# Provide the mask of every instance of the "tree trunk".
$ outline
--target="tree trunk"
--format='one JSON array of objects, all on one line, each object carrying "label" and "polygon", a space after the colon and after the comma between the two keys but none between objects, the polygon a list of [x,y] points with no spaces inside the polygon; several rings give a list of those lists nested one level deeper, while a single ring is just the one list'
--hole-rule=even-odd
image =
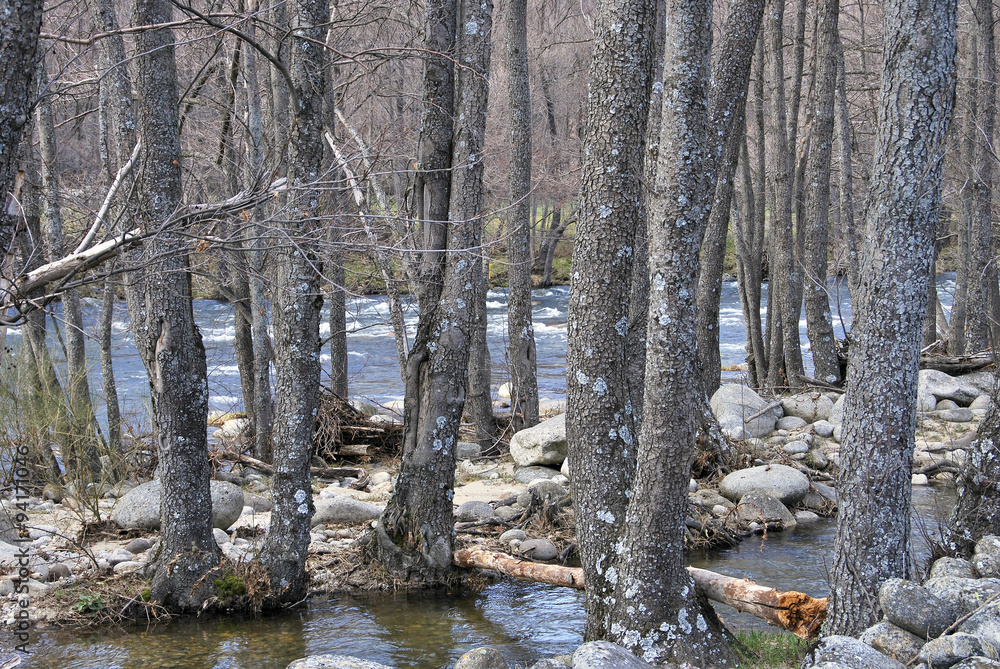
[{"label": "tree trunk", "polygon": [[816,102],[807,168],[808,197],[806,218],[798,223],[805,226],[805,252],[803,256],[805,305],[807,328],[814,364],[814,377],[832,385],[838,384],[841,380],[837,344],[833,330],[827,281],[828,236],[830,203],[830,185],[837,64],[836,60],[839,10],[839,0],[823,0],[818,7],[817,30],[815,98]]},{"label": "tree trunk", "polygon": [[916,394],[919,348],[934,240],[932,217],[939,203],[942,156],[953,103],[956,1],[895,0],[885,3],[883,72],[876,153],[868,199],[865,238],[869,240],[862,255],[845,409],[841,455],[840,509],[831,582],[831,599],[825,633],[856,635],[878,620],[878,612],[873,595],[885,579],[909,575],[909,544],[910,470],[916,423]]},{"label": "tree trunk", "polygon": [[631,483],[635,471],[636,409],[630,402],[631,382],[625,363],[628,359],[630,284],[637,220],[644,215],[643,194],[646,129],[655,55],[652,46],[656,3],[644,0],[621,3],[602,0],[598,5],[588,99],[581,194],[569,300],[567,370],[567,440],[575,481],[573,500],[577,526],[586,530],[579,533],[580,556],[587,582],[587,640],[608,638],[615,620],[611,617],[618,571],[613,565],[615,548],[622,531]]},{"label": "tree trunk", "polygon": [[721,625],[709,606],[702,607],[684,563],[683,528],[687,512],[690,468],[696,453],[697,415],[704,394],[699,379],[695,296],[699,253],[712,201],[710,119],[708,106],[711,33],[711,1],[671,0],[667,5],[667,47],[662,127],[655,193],[648,229],[650,292],[647,338],[646,385],[636,473],[628,503],[621,545],[629,546],[628,559],[615,559],[607,571],[617,582],[611,613],[610,637],[650,663],[683,662],[723,665],[736,658],[724,639]]},{"label": "tree trunk", "polygon": [[375,553],[396,578],[428,584],[448,582],[453,566],[454,517],[452,506],[456,445],[464,404],[473,314],[466,306],[475,296],[475,282],[480,280],[484,205],[482,150],[485,135],[493,3],[461,0],[457,25],[462,26],[457,37],[458,62],[463,63],[456,76],[456,123],[452,159],[451,204],[447,227],[447,254],[440,298],[434,305],[421,304],[416,340],[407,363],[403,458],[395,492],[374,531]]},{"label": "tree trunk", "polygon": [[103,290],[103,296],[99,337],[101,374],[106,407],[106,413],[108,428],[108,442],[109,452],[113,460],[123,455],[121,432],[122,421],[114,371],[112,348],[113,316],[115,299],[115,282],[112,274],[105,279]]},{"label": "tree trunk", "polygon": [[839,210],[845,235],[846,255],[846,264],[849,292],[853,300],[858,285],[859,245],[854,205],[854,188],[852,155],[853,145],[850,119],[847,101],[846,82],[843,45],[838,32],[836,37],[837,77],[836,105],[835,114],[839,147],[840,178],[839,191]]},{"label": "tree trunk", "polygon": [[974,281],[979,269],[973,265],[971,257],[970,239],[976,216],[975,207],[976,194],[974,186],[978,167],[975,163],[978,129],[978,92],[980,77],[978,31],[973,26],[968,35],[965,79],[968,83],[963,97],[965,104],[959,143],[962,164],[966,172],[965,182],[960,192],[962,206],[959,225],[957,226],[956,255],[958,263],[950,323],[950,337],[947,351],[953,355],[963,355],[967,352],[966,337],[967,313],[970,289],[970,283]]},{"label": "tree trunk", "polygon": [[320,240],[324,200],[318,185],[323,175],[323,99],[326,52],[322,45],[329,16],[329,0],[300,0],[291,5],[293,36],[290,51],[290,71],[294,88],[293,122],[289,162],[289,180],[291,187],[283,233],[296,244],[285,244],[276,250],[275,279],[273,294],[275,385],[276,401],[273,448],[274,475],[272,483],[274,506],[262,553],[271,588],[268,598],[272,605],[299,602],[306,594],[308,577],[305,568],[310,540],[310,522],[313,512],[310,464],[310,452],[318,407],[321,366],[319,328],[320,312],[323,299],[319,278],[321,265],[316,248]]},{"label": "tree trunk", "polygon": [[[129,290],[129,313],[135,341],[149,376],[152,411],[161,472],[161,544],[152,565],[155,572],[151,588],[153,600],[180,610],[197,610],[215,592],[205,575],[218,564],[218,551],[212,531],[206,432],[208,391],[205,352],[193,315],[187,254],[179,252],[188,243],[185,234],[162,233],[143,247],[148,274]],[[139,172],[136,220],[143,231],[154,231],[181,205],[182,197],[174,41],[170,28],[159,28],[136,33],[136,88],[137,128],[145,147],[143,165]],[[147,26],[170,22],[171,6],[164,0],[137,0],[134,15],[135,24]]]},{"label": "tree trunk", "polygon": [[531,113],[527,45],[527,0],[510,0],[507,9],[506,24],[507,34],[506,61],[508,76],[508,111],[511,125],[510,148],[510,165],[508,171],[508,191],[511,204],[508,226],[508,346],[511,377],[511,411],[513,432],[538,423],[538,395],[534,333],[532,321],[530,244],[531,214],[528,198],[531,191],[532,146],[531,141]]},{"label": "tree trunk", "polygon": [[955,557],[970,558],[976,543],[982,536],[1000,534],[1000,403],[1000,376],[994,380],[993,401],[979,427],[977,438],[968,450],[968,456],[957,481],[958,499],[945,534],[946,549]]},{"label": "tree trunk", "polygon": [[487,316],[486,297],[488,290],[487,278],[483,268],[484,259],[480,257],[475,260],[476,267],[471,275],[473,279],[468,301],[471,320],[467,399],[467,412],[475,426],[476,441],[484,452],[491,450],[496,440],[497,425],[492,404],[492,366],[487,337]]}]

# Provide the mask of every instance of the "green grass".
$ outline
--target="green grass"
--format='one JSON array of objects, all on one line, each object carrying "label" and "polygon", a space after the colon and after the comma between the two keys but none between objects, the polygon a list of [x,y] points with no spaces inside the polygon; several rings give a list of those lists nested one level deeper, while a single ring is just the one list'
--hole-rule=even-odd
[{"label": "green grass", "polygon": [[794,669],[799,666],[806,652],[808,642],[798,637],[786,632],[754,631],[741,631],[736,634],[737,638],[747,648],[746,661],[742,666],[748,669]]}]

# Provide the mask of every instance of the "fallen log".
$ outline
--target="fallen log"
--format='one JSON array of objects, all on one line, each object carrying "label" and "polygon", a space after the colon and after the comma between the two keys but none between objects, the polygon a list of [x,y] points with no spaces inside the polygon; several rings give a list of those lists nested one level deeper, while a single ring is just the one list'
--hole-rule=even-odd
[{"label": "fallen log", "polygon": [[[312,475],[324,478],[338,478],[355,477],[359,480],[350,486],[357,489],[365,487],[368,482],[368,473],[364,468],[348,467],[310,467]],[[274,466],[247,455],[223,450],[220,455],[224,459],[249,466],[268,475],[274,475]]]},{"label": "fallen log", "polygon": [[[693,567],[688,567],[698,589],[711,600],[729,605],[739,611],[750,613],[805,639],[813,638],[818,634],[826,615],[827,598],[817,598],[795,591],[783,592],[740,579]],[[584,589],[583,569],[527,561],[500,553],[475,548],[456,551],[453,558],[455,564],[460,567],[492,569],[513,578]]]},{"label": "fallen log", "polygon": [[952,375],[958,375],[977,371],[994,363],[992,351],[984,351],[975,354],[956,356],[933,354],[921,354],[919,360],[919,369],[932,369]]}]

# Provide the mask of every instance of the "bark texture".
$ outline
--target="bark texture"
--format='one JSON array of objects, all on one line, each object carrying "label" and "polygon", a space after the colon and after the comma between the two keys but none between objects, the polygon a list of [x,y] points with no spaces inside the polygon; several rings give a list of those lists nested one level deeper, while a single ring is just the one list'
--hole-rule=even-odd
[{"label": "bark texture", "polygon": [[861,259],[841,450],[840,510],[831,581],[831,598],[825,632],[856,635],[879,619],[875,595],[884,579],[908,576],[910,473],[915,426],[918,359],[934,241],[932,218],[939,201],[942,155],[954,100],[954,76],[956,3],[952,0],[895,0],[885,3],[883,61],[876,154],[869,191],[865,233],[866,243]]}]

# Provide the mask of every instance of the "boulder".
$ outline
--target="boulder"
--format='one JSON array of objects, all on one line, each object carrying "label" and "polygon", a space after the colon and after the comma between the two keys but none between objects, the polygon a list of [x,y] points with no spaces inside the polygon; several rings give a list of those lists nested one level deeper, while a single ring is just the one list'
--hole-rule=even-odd
[{"label": "boulder", "polygon": [[[158,479],[137,486],[118,499],[112,512],[112,518],[122,529],[133,529],[156,530],[160,529],[160,501],[162,485]],[[225,530],[238,520],[243,508],[243,490],[229,482],[213,480],[210,484],[213,527]]]},{"label": "boulder", "polygon": [[533,560],[544,561],[549,561],[554,560],[558,557],[559,553],[556,547],[551,542],[546,539],[528,539],[521,542],[517,548],[517,552]]},{"label": "boulder", "polygon": [[749,437],[763,438],[773,432],[777,420],[782,417],[780,408],[773,409],[747,422],[746,419],[764,410],[769,404],[754,391],[743,384],[723,384],[713,395],[710,402],[713,413],[725,433],[733,439],[745,439]]},{"label": "boulder", "polygon": [[719,492],[728,499],[738,502],[746,494],[757,489],[774,497],[787,506],[791,506],[801,501],[810,490],[810,482],[806,475],[794,468],[784,465],[763,465],[734,472],[726,476],[719,485]]},{"label": "boulder", "polygon": [[497,649],[490,647],[480,647],[469,651],[462,655],[455,664],[453,669],[508,669],[508,665],[502,653]]},{"label": "boulder", "polygon": [[813,423],[812,428],[817,436],[825,438],[830,438],[833,436],[834,428],[833,424],[826,420],[820,420]]},{"label": "boulder", "polygon": [[605,641],[593,641],[581,645],[573,654],[572,669],[652,669],[652,665],[638,658],[625,649],[617,644]]},{"label": "boulder", "polygon": [[4,509],[0,507],[0,541],[1,541],[11,544],[15,543],[19,537],[18,531],[12,520]]},{"label": "boulder", "polygon": [[798,430],[804,427],[808,424],[807,421],[800,417],[787,415],[786,416],[778,420],[776,424],[776,429],[791,431]]},{"label": "boulder", "polygon": [[256,512],[269,512],[274,507],[270,499],[247,491],[243,491],[243,505],[251,508]]},{"label": "boulder", "polygon": [[971,579],[976,577],[972,565],[968,560],[958,558],[946,557],[942,557],[935,561],[931,567],[929,574],[929,579],[944,577],[955,577],[965,579]]},{"label": "boulder", "polygon": [[916,583],[902,579],[894,578],[884,582],[879,589],[878,600],[887,620],[899,627],[922,638],[931,639],[939,636],[956,620],[956,613],[946,602],[936,596],[928,589]]},{"label": "boulder", "polygon": [[385,665],[351,656],[330,654],[311,656],[296,660],[289,664],[286,669],[393,669]]},{"label": "boulder", "polygon": [[518,482],[528,484],[536,480],[542,479],[547,480],[559,475],[560,471],[548,467],[534,466],[520,467],[514,473],[514,480]]},{"label": "boulder", "polygon": [[784,452],[792,455],[808,453],[810,449],[808,443],[801,440],[795,440],[786,444],[781,448]]},{"label": "boulder", "polygon": [[759,490],[752,490],[741,498],[737,507],[737,513],[740,520],[744,522],[756,522],[765,524],[770,528],[779,527],[783,529],[793,529],[796,525],[795,516],[776,498]]},{"label": "boulder", "polygon": [[921,650],[919,654],[919,661],[931,669],[948,669],[959,662],[968,658],[987,654],[983,644],[976,636],[964,633],[958,633],[934,639],[928,642]]},{"label": "boulder", "polygon": [[528,489],[538,502],[543,502],[547,497],[552,502],[559,502],[567,496],[568,492],[562,485],[551,480],[536,480],[529,484]]},{"label": "boulder", "polygon": [[348,525],[365,523],[381,516],[382,508],[376,505],[358,500],[346,495],[342,495],[331,498],[323,498],[316,500],[314,514],[311,520],[311,528],[321,524]]},{"label": "boulder", "polygon": [[802,667],[818,667],[827,663],[832,663],[855,669],[904,669],[905,665],[901,662],[881,653],[860,640],[845,636],[831,635],[821,639],[817,645],[804,661]]},{"label": "boulder", "polygon": [[986,393],[978,397],[970,404],[968,408],[973,411],[989,409],[993,404],[992,397]]},{"label": "boulder", "polygon": [[993,535],[985,535],[977,542],[972,560],[973,567],[980,577],[1000,577],[1000,537]]},{"label": "boulder", "polygon": [[838,502],[838,496],[836,490],[832,487],[822,483],[812,481],[810,490],[802,500],[802,505],[810,509],[823,510],[829,509],[831,504],[835,506]]},{"label": "boulder", "polygon": [[815,422],[819,420],[829,420],[834,406],[834,402],[821,393],[813,391],[799,394],[781,399],[781,405],[785,415],[797,417],[809,423]]},{"label": "boulder", "polygon": [[482,454],[482,449],[478,443],[461,441],[457,443],[456,450],[456,458],[459,460],[473,459],[480,458]]},{"label": "boulder", "polygon": [[566,417],[564,413],[551,419],[541,422],[533,427],[519,431],[510,439],[510,452],[512,457],[519,466],[544,465],[559,465],[565,460],[567,452],[566,429]]},{"label": "boulder", "polygon": [[943,421],[947,422],[960,423],[969,422],[973,420],[974,416],[972,409],[961,407],[959,408],[953,408],[942,410],[936,412],[938,418]]},{"label": "boulder", "polygon": [[905,663],[915,656],[925,644],[925,640],[884,620],[867,629],[860,637],[860,640],[883,654]]},{"label": "boulder", "polygon": [[950,399],[963,406],[967,406],[983,392],[977,386],[962,378],[957,378],[937,370],[925,369],[919,371],[918,384],[918,394],[921,390],[931,395],[938,401],[945,399]]},{"label": "boulder", "polygon": [[989,655],[995,658],[1000,658],[1000,601],[996,601],[986,606],[980,607],[965,621],[961,624],[958,631],[976,636],[990,649]]},{"label": "boulder", "polygon": [[455,513],[455,519],[460,522],[472,522],[492,519],[495,514],[494,508],[487,502],[473,500],[466,502],[459,506]]},{"label": "boulder", "polygon": [[950,576],[935,576],[938,571],[937,564],[942,560],[938,560],[932,570],[934,577],[927,580],[923,586],[948,605],[955,614],[959,616],[968,614],[976,610],[984,602],[1000,593],[1000,579],[987,578],[979,579],[970,577]]},{"label": "boulder", "polygon": [[980,656],[978,657],[970,657],[952,666],[952,669],[1000,669],[1000,661]]}]

